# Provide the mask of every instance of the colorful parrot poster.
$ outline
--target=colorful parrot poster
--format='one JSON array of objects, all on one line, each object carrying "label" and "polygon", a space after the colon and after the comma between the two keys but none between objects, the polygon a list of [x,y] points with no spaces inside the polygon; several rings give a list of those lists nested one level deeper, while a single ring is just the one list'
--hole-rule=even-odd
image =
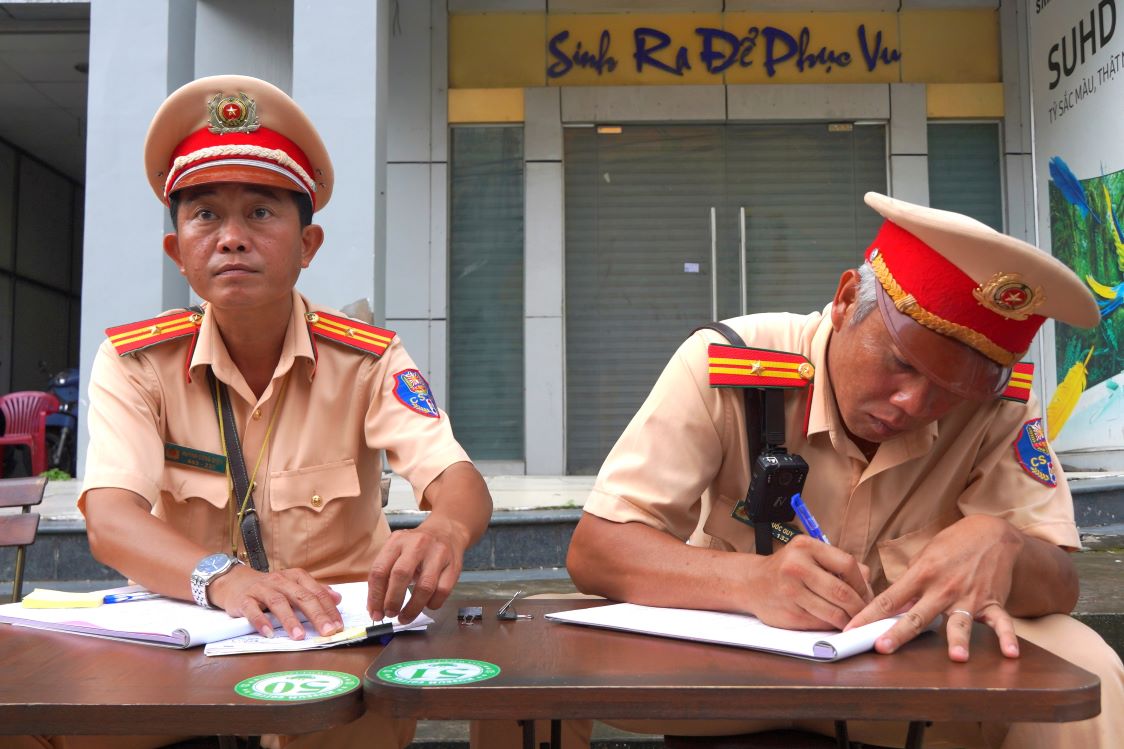
[{"label": "colorful parrot poster", "polygon": [[1094,294],[1100,311],[1101,323],[1090,331],[1057,324],[1055,336],[1058,385],[1047,404],[1047,434],[1056,450],[1089,450],[1113,444],[1124,449],[1124,340],[1124,171],[1081,180],[1074,175],[1061,155],[1050,158],[1049,200],[1052,253],[1072,268]]},{"label": "colorful parrot poster", "polygon": [[1044,376],[1046,435],[1066,467],[1088,470],[1124,471],[1124,199],[1124,140],[1120,130],[1124,117],[1124,0],[1049,0],[1026,4],[1031,66],[1031,104],[1034,116],[1031,144],[1037,181],[1037,244],[1071,267],[1097,300],[1101,323],[1089,331],[1058,324],[1046,331],[1040,370]]}]

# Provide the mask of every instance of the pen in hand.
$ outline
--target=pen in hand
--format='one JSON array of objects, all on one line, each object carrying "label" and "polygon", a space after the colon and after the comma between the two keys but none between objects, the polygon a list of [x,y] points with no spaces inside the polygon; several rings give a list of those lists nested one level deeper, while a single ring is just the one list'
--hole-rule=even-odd
[{"label": "pen in hand", "polygon": [[830,546],[830,542],[803,501],[800,493],[795,493],[789,502],[803,525],[810,536]]},{"label": "pen in hand", "polygon": [[161,597],[161,594],[149,591],[139,591],[141,592],[109,594],[103,597],[103,604],[111,604],[152,599]]}]

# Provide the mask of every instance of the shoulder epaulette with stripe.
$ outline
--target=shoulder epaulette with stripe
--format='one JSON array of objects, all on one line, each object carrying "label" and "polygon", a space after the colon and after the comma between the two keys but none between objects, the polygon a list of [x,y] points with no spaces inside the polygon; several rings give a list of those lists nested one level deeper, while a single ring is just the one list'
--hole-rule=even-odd
[{"label": "shoulder epaulette with stripe", "polygon": [[305,313],[310,332],[315,335],[378,357],[381,357],[395,336],[394,332],[371,325],[350,318],[317,311]]},{"label": "shoulder epaulette with stripe", "polygon": [[711,343],[708,348],[709,368],[709,382],[712,387],[804,388],[812,381],[815,371],[814,366],[802,355],[776,351]]},{"label": "shoulder epaulette with stripe", "polygon": [[116,351],[120,355],[130,354],[154,345],[196,334],[202,320],[202,314],[194,310],[184,310],[151,319],[109,328],[105,331]]},{"label": "shoulder epaulette with stripe", "polygon": [[1034,364],[1029,362],[1020,362],[1014,365],[1006,388],[999,398],[1025,403],[1029,398],[1033,378]]}]

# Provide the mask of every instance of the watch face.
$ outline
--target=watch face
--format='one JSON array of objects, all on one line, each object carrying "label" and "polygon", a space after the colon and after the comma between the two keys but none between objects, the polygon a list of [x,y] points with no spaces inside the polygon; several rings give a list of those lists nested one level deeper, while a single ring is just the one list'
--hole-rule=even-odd
[{"label": "watch face", "polygon": [[207,575],[218,571],[229,564],[230,559],[226,554],[220,553],[216,553],[202,559],[197,566],[196,569],[200,574]]}]

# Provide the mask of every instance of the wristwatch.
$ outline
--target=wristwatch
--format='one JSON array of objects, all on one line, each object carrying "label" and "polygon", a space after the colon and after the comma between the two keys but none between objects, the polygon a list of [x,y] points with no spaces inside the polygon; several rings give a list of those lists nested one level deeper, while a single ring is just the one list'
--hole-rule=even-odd
[{"label": "wristwatch", "polygon": [[208,586],[216,579],[231,570],[237,564],[243,564],[240,560],[223,553],[216,553],[204,557],[196,566],[192,573],[190,578],[192,594],[195,602],[201,607],[210,608],[215,608],[208,599],[207,592]]}]

